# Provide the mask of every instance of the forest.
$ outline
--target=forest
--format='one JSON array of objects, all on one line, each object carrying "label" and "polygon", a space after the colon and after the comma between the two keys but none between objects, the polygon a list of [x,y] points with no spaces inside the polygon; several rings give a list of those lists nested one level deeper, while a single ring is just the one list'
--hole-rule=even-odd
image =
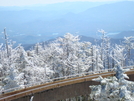
[{"label": "forest", "polygon": [[66,76],[78,74],[86,72],[90,72],[101,71],[110,69],[114,69],[119,63],[121,67],[125,67],[129,66],[134,65],[133,50],[134,52],[134,36],[126,37],[124,37],[124,40],[119,44],[111,44],[110,40],[111,39],[107,36],[105,31],[101,29],[101,30],[98,31],[102,34],[101,38],[101,42],[94,45],[90,42],[80,42],[80,40],[79,36],[75,36],[69,33],[66,34],[62,37],[60,37],[48,44],[38,43],[32,48],[30,50],[26,50],[20,45],[14,47],[14,42],[9,40],[6,36],[6,33],[5,36],[5,43],[1,43],[0,46],[0,93],[1,91],[16,87],[23,88],[27,85],[31,84],[44,82],[51,79]]}]

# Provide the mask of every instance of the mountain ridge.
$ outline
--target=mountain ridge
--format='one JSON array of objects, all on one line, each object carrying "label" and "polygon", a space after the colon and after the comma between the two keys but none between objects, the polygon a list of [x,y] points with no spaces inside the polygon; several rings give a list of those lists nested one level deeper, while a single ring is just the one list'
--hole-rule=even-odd
[{"label": "mountain ridge", "polygon": [[[61,36],[68,32],[73,33],[71,34],[77,33],[80,35],[84,35],[92,37],[97,37],[96,32],[100,29],[104,29],[106,32],[111,33],[117,32],[130,31],[134,28],[134,24],[133,20],[134,16],[134,2],[130,1],[125,1],[127,2],[119,2],[108,4],[106,4],[91,8],[90,7],[86,10],[80,13],[66,12],[68,13],[62,12],[49,12],[41,11],[27,10],[15,11],[15,13],[12,12],[14,11],[0,11],[0,15],[1,22],[0,26],[1,32],[6,25],[7,29],[7,32],[11,38],[18,38],[18,36],[22,37],[22,35],[25,35],[25,37],[34,36],[34,37],[38,37],[38,35],[45,38],[45,39],[57,37],[52,34],[56,32],[58,36]],[[30,41],[28,42],[26,43],[30,43]]]}]

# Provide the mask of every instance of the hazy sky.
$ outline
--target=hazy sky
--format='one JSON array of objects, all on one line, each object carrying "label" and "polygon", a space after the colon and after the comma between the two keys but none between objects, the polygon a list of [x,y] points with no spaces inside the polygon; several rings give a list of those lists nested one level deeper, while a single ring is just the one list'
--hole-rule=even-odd
[{"label": "hazy sky", "polygon": [[72,1],[70,2],[75,1],[89,1],[93,2],[97,1],[101,2],[106,1],[134,1],[134,0],[0,0],[0,6],[22,6],[27,5],[40,4],[44,4],[57,3],[59,2]]}]

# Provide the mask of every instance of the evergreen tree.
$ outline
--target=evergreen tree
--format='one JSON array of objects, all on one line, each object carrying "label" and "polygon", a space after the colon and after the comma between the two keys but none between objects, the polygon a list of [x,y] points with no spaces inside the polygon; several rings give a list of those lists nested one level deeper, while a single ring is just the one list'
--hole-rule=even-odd
[{"label": "evergreen tree", "polygon": [[94,86],[90,86],[91,90],[91,92],[90,96],[92,100],[97,101],[133,101],[134,97],[134,82],[126,80],[127,79],[129,79],[129,77],[124,73],[130,69],[123,69],[119,62],[117,63],[119,63],[115,70],[116,74],[116,76],[106,78],[102,78],[101,75],[99,78],[95,79],[92,80],[95,81],[100,82],[100,85]]}]

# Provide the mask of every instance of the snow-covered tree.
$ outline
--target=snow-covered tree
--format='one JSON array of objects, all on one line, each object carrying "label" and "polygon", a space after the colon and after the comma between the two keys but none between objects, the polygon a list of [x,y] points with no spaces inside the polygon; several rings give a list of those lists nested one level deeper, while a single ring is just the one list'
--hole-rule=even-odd
[{"label": "snow-covered tree", "polygon": [[[122,67],[125,66],[126,53],[125,52],[125,47],[121,45],[117,45],[117,43],[111,52],[110,56],[112,57],[117,65],[120,64]],[[113,55],[113,53],[114,53],[114,54]]]},{"label": "snow-covered tree", "polygon": [[4,90],[6,90],[12,88],[18,87],[20,85],[16,84],[19,82],[16,80],[16,76],[18,73],[17,72],[19,71],[15,70],[17,69],[11,68],[7,71],[8,74],[5,79],[4,79],[2,83],[4,84]]},{"label": "snow-covered tree", "polygon": [[134,58],[133,57],[134,55],[132,54],[134,50],[134,36],[129,36],[131,37],[124,37],[125,41],[123,42],[124,44],[127,56],[125,63],[126,61],[126,65],[132,65],[133,63]]},{"label": "snow-covered tree", "polygon": [[[125,47],[121,45],[115,45],[115,47],[114,48],[110,48],[110,40],[105,34],[107,33],[103,30],[99,30],[102,34],[102,43],[97,45],[92,45],[92,43],[88,42],[81,42],[79,36],[75,36],[69,33],[65,34],[63,37],[58,38],[54,41],[46,45],[41,44],[43,43],[38,43],[31,49],[26,51],[21,45],[16,46],[18,47],[13,47],[14,43],[14,42],[7,40],[9,38],[5,38],[6,43],[5,44],[0,44],[0,90],[15,87],[22,87],[22,88],[26,85],[36,83],[40,83],[53,78],[67,76],[80,73],[92,71],[98,71],[102,69],[107,69],[111,67],[109,66],[116,66],[120,64],[121,67],[124,66],[124,62],[128,55],[126,52],[127,49],[133,49],[134,44],[132,44],[131,38],[126,38],[125,45],[126,43]],[[114,81],[106,81],[109,82],[118,82],[118,78],[113,78]],[[110,63],[113,58],[113,60],[111,64]],[[111,55],[110,53],[111,50]],[[112,58],[109,57],[111,56]]]},{"label": "snow-covered tree", "polygon": [[94,86],[90,86],[91,90],[91,92],[90,96],[92,100],[97,101],[133,101],[134,97],[134,82],[126,80],[127,79],[129,79],[129,77],[124,73],[130,69],[123,69],[121,65],[120,65],[118,61],[118,66],[115,68],[116,76],[104,78],[100,76],[99,78],[95,79],[92,80],[95,81],[100,82],[100,85]]},{"label": "snow-covered tree", "polygon": [[109,58],[110,50],[110,38],[106,35],[107,31],[106,33],[103,29],[97,31],[100,32],[102,34],[101,41],[102,39],[101,46],[101,51],[100,49],[101,53],[101,59],[103,62],[104,69],[109,69],[110,67],[110,56]]},{"label": "snow-covered tree", "polygon": [[101,55],[100,48],[99,46],[92,46],[93,48],[92,47],[93,51],[93,55],[94,53],[93,58],[93,63],[94,65],[93,64],[94,71],[98,71],[104,69],[103,62],[101,59]]}]

